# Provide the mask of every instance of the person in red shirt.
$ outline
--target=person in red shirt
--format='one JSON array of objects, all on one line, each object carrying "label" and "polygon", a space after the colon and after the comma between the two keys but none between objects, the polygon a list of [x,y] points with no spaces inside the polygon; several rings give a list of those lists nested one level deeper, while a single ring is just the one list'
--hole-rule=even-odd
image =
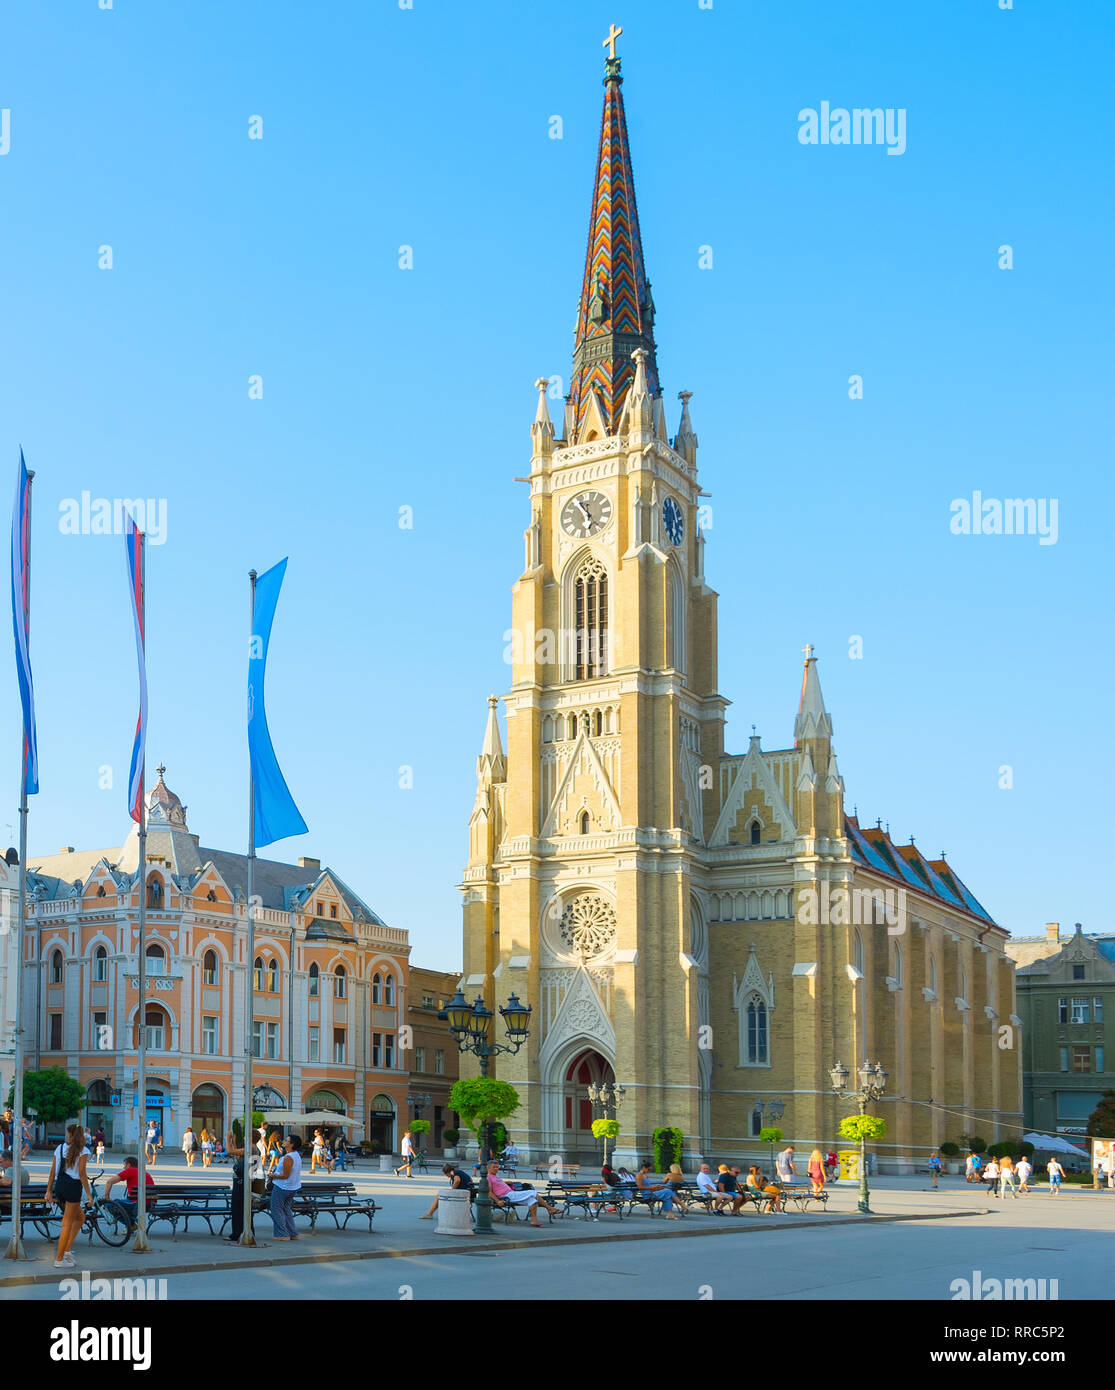
[{"label": "person in red shirt", "polygon": [[[114,1186],[119,1182],[123,1182],[126,1190],[126,1196],[114,1199],[127,1216],[133,1231],[136,1225],[137,1203],[137,1192],[139,1175],[137,1158],[127,1156],[124,1160],[124,1167],[122,1171],[107,1181],[104,1191],[104,1198],[108,1199]],[[155,1186],[151,1174],[146,1173],[146,1185],[150,1187]]]}]

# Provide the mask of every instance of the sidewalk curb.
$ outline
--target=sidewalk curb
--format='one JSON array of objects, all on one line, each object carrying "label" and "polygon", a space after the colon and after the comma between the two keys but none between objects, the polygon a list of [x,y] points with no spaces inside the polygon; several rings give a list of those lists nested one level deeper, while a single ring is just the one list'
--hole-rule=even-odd
[{"label": "sidewalk curb", "polygon": [[[280,1268],[299,1265],[437,1256],[465,1256],[510,1250],[592,1244],[653,1239],[674,1239],[756,1233],[773,1230],[789,1232],[861,1224],[864,1216],[858,1214],[779,1226],[752,1222],[680,1231],[658,1229],[613,1235],[607,1238],[592,1236],[499,1240],[448,1246],[401,1248],[257,1258],[241,1261],[205,1261],[162,1266],[148,1265],[133,1268],[91,1269],[85,1265],[69,1271],[54,1271],[0,1278],[0,1288],[58,1283],[63,1278],[80,1278],[83,1270],[93,1279],[158,1277],[205,1272],[228,1273],[239,1269]],[[991,1215],[992,1209],[947,1210],[923,1215],[872,1215],[871,1225]]]}]

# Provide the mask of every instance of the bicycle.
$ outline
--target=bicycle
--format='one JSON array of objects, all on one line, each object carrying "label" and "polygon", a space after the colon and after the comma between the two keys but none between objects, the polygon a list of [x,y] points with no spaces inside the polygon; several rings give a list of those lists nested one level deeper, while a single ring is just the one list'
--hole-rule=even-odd
[{"label": "bicycle", "polygon": [[92,1204],[85,1204],[86,1225],[91,1243],[94,1230],[104,1243],[112,1247],[121,1247],[128,1241],[134,1228],[132,1223],[113,1199],[107,1199],[97,1194],[96,1183],[103,1175],[103,1169],[89,1180],[93,1196]]}]

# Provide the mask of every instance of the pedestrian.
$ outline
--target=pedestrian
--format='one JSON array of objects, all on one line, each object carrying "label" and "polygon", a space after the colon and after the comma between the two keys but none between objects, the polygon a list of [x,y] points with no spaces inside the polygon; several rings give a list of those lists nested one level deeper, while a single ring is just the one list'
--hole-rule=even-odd
[{"label": "pedestrian", "polygon": [[834,1150],[830,1149],[827,1154],[826,1159],[826,1166],[829,1171],[828,1175],[831,1177],[836,1173],[839,1163],[837,1154]]},{"label": "pedestrian", "polygon": [[972,1160],[973,1182],[982,1183],[983,1179],[983,1161],[982,1157],[978,1152],[971,1155]]},{"label": "pedestrian", "polygon": [[821,1196],[826,1182],[826,1169],[820,1149],[815,1147],[810,1156],[808,1167],[808,1173],[811,1183],[813,1196]]},{"label": "pedestrian", "polygon": [[268,1163],[266,1171],[268,1176],[272,1175],[284,1158],[283,1139],[278,1129],[272,1131],[268,1139],[267,1151]]},{"label": "pedestrian", "polygon": [[[123,1211],[129,1222],[129,1236],[135,1231],[137,1223],[138,1165],[138,1161],[133,1155],[124,1158],[122,1171],[107,1180],[104,1190],[104,1197],[107,1201],[116,1182],[124,1182],[126,1196],[114,1199],[115,1204]],[[154,1181],[150,1175],[145,1173],[146,1187],[154,1187]]]},{"label": "pedestrian", "polygon": [[407,1129],[404,1133],[401,1144],[402,1163],[393,1170],[396,1176],[405,1168],[408,1180],[412,1177],[411,1167],[415,1152],[411,1131]]},{"label": "pedestrian", "polygon": [[1018,1161],[1015,1167],[1019,1183],[1019,1193],[1029,1195],[1029,1190],[1028,1184],[1034,1168],[1024,1153]]},{"label": "pedestrian", "polygon": [[970,1184],[973,1180],[975,1171],[974,1166],[974,1155],[970,1152],[966,1155],[965,1166],[965,1181]]},{"label": "pedestrian", "polygon": [[1055,1157],[1051,1158],[1046,1166],[1049,1177],[1050,1191],[1053,1196],[1059,1195],[1065,1170],[1061,1164]]},{"label": "pedestrian", "polygon": [[192,1127],[187,1126],[182,1138],[182,1148],[188,1168],[192,1168],[194,1159],[198,1149],[197,1139]]},{"label": "pedestrian", "polygon": [[777,1156],[777,1171],[779,1179],[784,1183],[796,1176],[796,1168],[794,1162],[795,1149],[791,1143]]},{"label": "pedestrian", "polygon": [[312,1143],[311,1164],[311,1174],[313,1174],[319,1166],[326,1169],[326,1171],[331,1171],[331,1165],[328,1157],[325,1139],[320,1129],[315,1129]]},{"label": "pedestrian", "polygon": [[200,1137],[201,1150],[204,1168],[210,1168],[212,1164],[214,1145],[212,1136],[207,1127],[203,1127]]},{"label": "pedestrian", "polygon": [[[225,1141],[228,1153],[233,1157],[232,1171],[233,1177],[231,1192],[231,1227],[230,1234],[226,1239],[232,1243],[238,1243],[242,1237],[243,1231],[245,1167],[249,1183],[256,1175],[256,1167],[258,1160],[254,1150],[247,1152],[237,1141],[235,1131],[230,1129],[226,1134]],[[252,1230],[254,1235],[254,1216],[252,1222]]]},{"label": "pedestrian", "polygon": [[[441,1171],[450,1179],[450,1187],[454,1190],[467,1190],[471,1197],[475,1195],[476,1188],[471,1178],[464,1170],[457,1168],[451,1163],[446,1163]],[[439,1207],[439,1195],[435,1197],[429,1209],[420,1219],[431,1219]]]},{"label": "pedestrian", "polygon": [[1000,1167],[997,1159],[993,1155],[984,1170],[984,1180],[989,1184],[993,1197],[999,1198],[999,1189]]},{"label": "pedestrian", "polygon": [[22,1144],[21,1153],[21,1159],[26,1159],[30,1157],[32,1152],[32,1131],[29,1119],[25,1116],[22,1120],[21,1131]]},{"label": "pedestrian", "polygon": [[1017,1200],[1018,1194],[1016,1187],[1016,1174],[1013,1161],[1009,1156],[1004,1156],[1000,1162],[1000,1192],[1004,1199],[1009,1188],[1011,1197]]},{"label": "pedestrian", "polygon": [[89,1151],[84,1142],[84,1132],[82,1126],[75,1124],[67,1128],[67,1142],[58,1145],[54,1152],[45,1198],[47,1205],[55,1200],[64,1209],[54,1264],[55,1268],[75,1267],[76,1261],[70,1252],[84,1219],[81,1201],[83,1189],[89,1203],[94,1199],[86,1170]]},{"label": "pedestrian", "polygon": [[300,1153],[302,1142],[300,1136],[293,1134],[284,1139],[284,1156],[278,1172],[272,1180],[270,1211],[275,1233],[273,1238],[277,1241],[292,1241],[297,1239],[292,1208],[297,1193],[301,1187],[302,1162]]},{"label": "pedestrian", "polygon": [[938,1181],[942,1166],[939,1149],[931,1152],[928,1161],[928,1167],[932,1182],[932,1186],[934,1190],[938,1190]]},{"label": "pedestrian", "polygon": [[343,1172],[347,1172],[347,1159],[348,1149],[347,1144],[343,1136],[339,1134],[334,1144],[334,1160],[336,1168]]},{"label": "pedestrian", "polygon": [[153,1167],[157,1161],[157,1152],[162,1146],[162,1139],[160,1127],[154,1119],[149,1119],[145,1136],[145,1151],[148,1164]]},{"label": "pedestrian", "polygon": [[95,1158],[97,1162],[103,1162],[105,1151],[105,1134],[102,1126],[100,1126],[94,1136],[95,1154]]}]

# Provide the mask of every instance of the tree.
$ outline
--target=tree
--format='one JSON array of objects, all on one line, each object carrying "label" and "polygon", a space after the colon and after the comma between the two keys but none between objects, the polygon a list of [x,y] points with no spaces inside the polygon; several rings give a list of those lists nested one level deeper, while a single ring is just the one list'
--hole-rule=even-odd
[{"label": "tree", "polygon": [[[34,1113],[39,1121],[46,1123],[58,1123],[77,1115],[86,1102],[86,1089],[61,1067],[52,1067],[35,1072],[25,1072],[23,1080],[23,1102],[25,1111]],[[9,1089],[7,1102],[10,1107],[14,1101],[14,1079]]]},{"label": "tree", "polygon": [[458,1080],[453,1085],[448,1106],[460,1116],[466,1127],[477,1132],[480,1140],[482,1162],[488,1155],[489,1124],[511,1115],[519,1108],[520,1100],[517,1091],[508,1083],[488,1076]]},{"label": "tree", "polygon": [[839,1124],[839,1132],[842,1138],[860,1142],[860,1198],[857,1209],[864,1214],[870,1214],[865,1146],[867,1141],[880,1140],[886,1133],[886,1121],[878,1117],[862,1113],[857,1115],[844,1117]]},{"label": "tree", "polygon": [[681,1130],[673,1127],[660,1127],[654,1130],[652,1138],[654,1151],[655,1172],[665,1173],[673,1162],[680,1164],[684,1141],[684,1136]]},{"label": "tree", "polygon": [[1086,1128],[1087,1136],[1093,1138],[1112,1138],[1115,1134],[1115,1091],[1105,1091],[1098,1105],[1089,1117]]},{"label": "tree", "polygon": [[619,1123],[617,1119],[599,1118],[592,1121],[592,1132],[594,1137],[604,1139],[603,1163],[607,1165],[608,1141],[617,1139],[620,1129]]},{"label": "tree", "polygon": [[411,1131],[416,1135],[421,1136],[429,1132],[431,1128],[431,1122],[427,1120],[418,1119],[411,1122],[410,1127]]}]

